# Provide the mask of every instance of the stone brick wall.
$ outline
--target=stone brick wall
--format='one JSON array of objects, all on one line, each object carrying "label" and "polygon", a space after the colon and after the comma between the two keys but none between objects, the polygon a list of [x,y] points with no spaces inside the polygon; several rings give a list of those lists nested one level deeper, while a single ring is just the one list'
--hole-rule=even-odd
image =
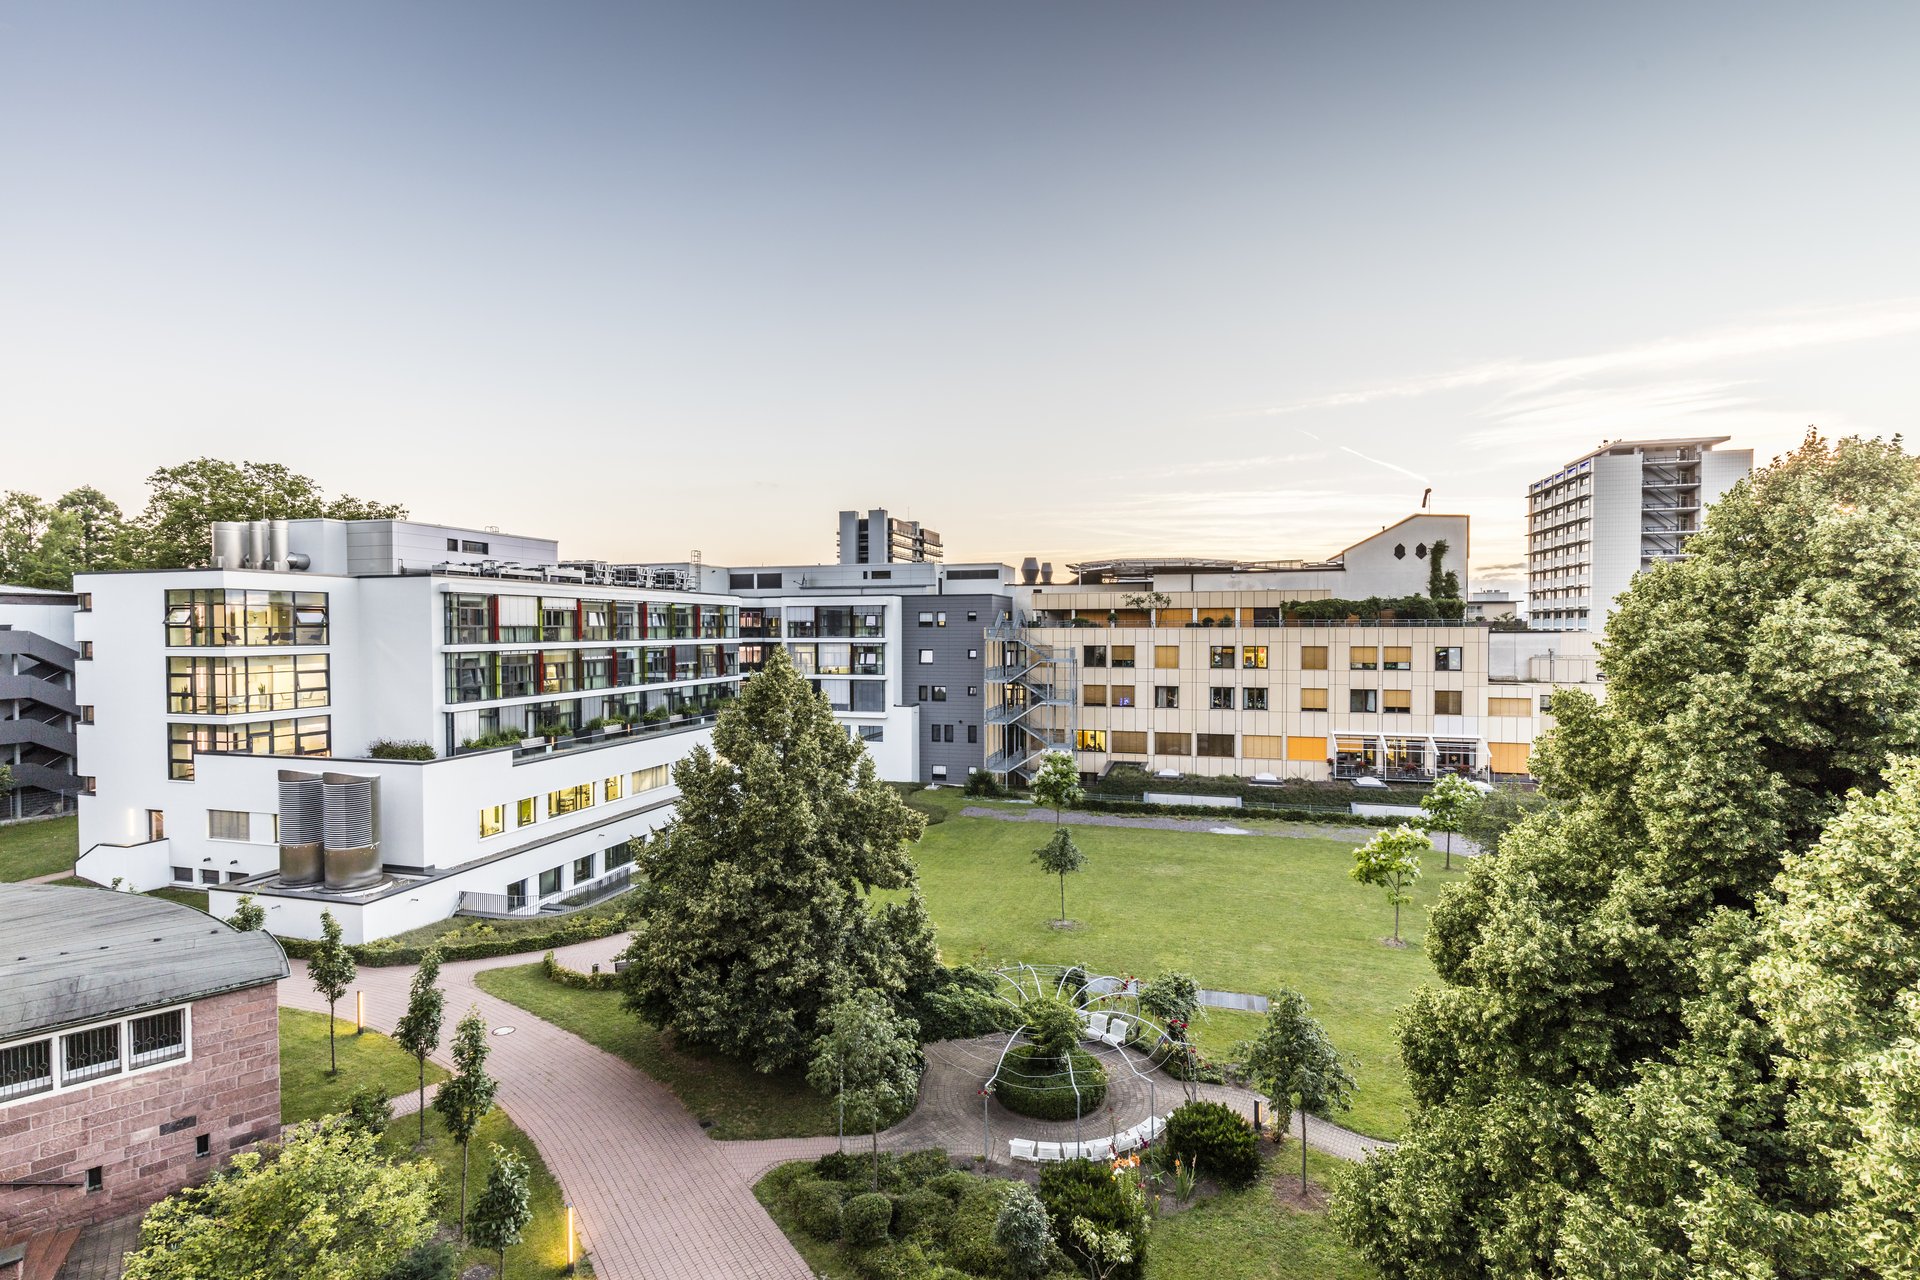
[{"label": "stone brick wall", "polygon": [[[277,1135],[280,1128],[278,1011],[276,985],[269,984],[194,1002],[191,1014],[192,1060],[0,1108],[0,1183],[12,1180],[84,1182],[89,1167],[103,1167],[101,1191],[59,1188],[0,1189],[0,1244],[48,1229],[90,1224],[139,1210],[211,1172],[237,1149]],[[211,1140],[209,1157],[196,1156],[196,1138],[204,1133]]]}]

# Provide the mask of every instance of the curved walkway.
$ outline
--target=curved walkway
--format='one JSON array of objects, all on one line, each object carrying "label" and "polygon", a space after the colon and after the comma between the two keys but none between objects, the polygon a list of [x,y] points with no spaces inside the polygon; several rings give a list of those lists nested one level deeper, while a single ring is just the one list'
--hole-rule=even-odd
[{"label": "curved walkway", "polygon": [[[819,1157],[837,1146],[835,1137],[714,1142],[671,1091],[623,1060],[477,987],[473,976],[484,969],[528,963],[522,955],[448,963],[442,969],[448,1028],[474,1006],[491,1029],[514,1029],[490,1038],[489,1072],[501,1082],[497,1102],[534,1142],[577,1213],[577,1227],[598,1275],[608,1280],[691,1277],[811,1280],[807,1264],[752,1195],[753,1183],[781,1162]],[[982,1053],[996,1054],[1004,1036],[929,1045],[921,1103],[908,1118],[880,1135],[884,1150],[943,1146],[958,1157],[980,1152],[983,1134],[978,1089]],[[1162,1076],[1151,1089],[1129,1077],[1113,1089],[1115,1111],[1084,1121],[1089,1138],[1112,1120],[1121,1128],[1145,1116],[1149,1103],[1163,1116],[1183,1099],[1182,1086]],[[367,1025],[391,1029],[404,1011],[413,967],[361,968],[356,988],[365,992]],[[1390,1145],[1309,1117],[1309,1146],[1350,1160]],[[1049,1125],[1013,1116],[994,1103],[989,1106],[994,1165],[1006,1165],[1008,1139],[1054,1129],[1072,1137],[1073,1121]],[[572,968],[609,963],[627,944],[621,935],[563,947],[555,955]],[[327,1005],[313,990],[302,961],[280,985],[281,1004],[324,1013]],[[1197,1093],[1251,1115],[1256,1095],[1244,1089],[1201,1085]],[[451,1067],[443,1049],[434,1059]]]},{"label": "curved walkway", "polygon": [[[1233,817],[1186,818],[1167,815],[1129,815],[1103,812],[1069,811],[1060,816],[1064,825],[1114,827],[1159,830],[1204,834],[1228,834],[1291,838],[1315,838],[1364,844],[1378,834],[1382,828],[1282,821],[1266,818],[1258,808],[1250,808]],[[1014,809],[967,805],[958,812],[961,817],[1023,823],[1054,823],[1051,809]],[[1458,857],[1475,857],[1480,853],[1477,845],[1465,836],[1454,834],[1452,854]]]}]

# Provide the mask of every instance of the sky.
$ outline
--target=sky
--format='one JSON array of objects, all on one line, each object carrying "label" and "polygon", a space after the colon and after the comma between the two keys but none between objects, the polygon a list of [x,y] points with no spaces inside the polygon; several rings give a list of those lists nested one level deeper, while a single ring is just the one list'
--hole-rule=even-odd
[{"label": "sky", "polygon": [[1526,484],[1609,438],[1725,434],[1765,460],[1815,425],[1830,435],[1912,431],[1920,403],[1919,5],[912,3],[21,4],[0,0],[0,487],[54,495],[87,482],[136,507],[149,470],[202,455],[285,462],[337,492],[405,503],[416,517],[559,538],[567,556],[768,564],[831,559],[837,510],[883,506],[942,531],[951,558],[1019,561],[1157,552],[1254,558],[1323,556],[1419,507],[1472,515],[1474,586],[1517,582]]}]

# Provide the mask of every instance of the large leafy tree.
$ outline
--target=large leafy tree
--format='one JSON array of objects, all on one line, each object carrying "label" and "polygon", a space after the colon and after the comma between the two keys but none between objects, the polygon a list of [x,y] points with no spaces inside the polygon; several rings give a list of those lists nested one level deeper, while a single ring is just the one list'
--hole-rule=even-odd
[{"label": "large leafy tree", "polygon": [[67,590],[71,585],[73,573],[84,567],[83,526],[78,517],[29,493],[11,491],[0,495],[0,583],[50,590]]},{"label": "large leafy tree", "polygon": [[[672,828],[648,845],[626,980],[626,1005],[659,1026],[671,1028],[683,1043],[745,1060],[761,1071],[776,1071],[806,1061],[818,1036],[821,1010],[851,992],[871,990],[901,1002],[931,979],[935,966],[932,931],[905,846],[923,830],[923,821],[879,777],[863,746],[834,721],[827,701],[796,673],[783,649],[775,646],[765,667],[720,714],[710,748],[698,746],[673,769],[681,796]],[[908,890],[906,898],[876,909],[868,898],[875,889]]]},{"label": "large leafy tree", "polygon": [[1252,1079],[1272,1102],[1299,1110],[1301,1118],[1301,1184],[1303,1196],[1307,1189],[1306,1118],[1309,1113],[1325,1118],[1330,1110],[1349,1107],[1354,1081],[1344,1061],[1302,994],[1285,988],[1270,999],[1267,1018],[1255,1039],[1242,1046],[1240,1055]]},{"label": "large leafy tree", "polygon": [[381,1155],[375,1137],[352,1125],[320,1121],[288,1130],[283,1143],[234,1155],[229,1168],[152,1206],[142,1222],[141,1247],[126,1257],[125,1274],[130,1280],[200,1280],[215,1276],[238,1280],[380,1280],[433,1235],[439,1172],[429,1160],[393,1164]]},{"label": "large leafy tree", "polygon": [[403,518],[405,508],[343,496],[328,500],[316,481],[279,463],[238,462],[201,458],[175,466],[157,469],[148,476],[149,497],[134,533],[139,568],[171,568],[204,565],[210,553],[210,527],[214,521],[329,517],[341,519]]},{"label": "large leafy tree", "polygon": [[1765,949],[1759,917],[1779,873],[1816,845],[1854,787],[1875,795],[1890,757],[1920,748],[1920,472],[1896,444],[1848,439],[1833,447],[1811,435],[1801,448],[1723,495],[1682,561],[1643,573],[1618,603],[1602,651],[1609,692],[1604,706],[1579,692],[1555,695],[1556,729],[1536,748],[1534,768],[1553,806],[1526,818],[1434,906],[1426,943],[1442,985],[1422,993],[1403,1017],[1400,1038],[1417,1109],[1401,1146],[1364,1164],[1335,1202],[1338,1221],[1388,1277],[1831,1275],[1827,1206],[1837,1204],[1843,1181],[1795,1123],[1808,1104],[1778,1061],[1780,1040],[1758,1011],[1755,963]]}]

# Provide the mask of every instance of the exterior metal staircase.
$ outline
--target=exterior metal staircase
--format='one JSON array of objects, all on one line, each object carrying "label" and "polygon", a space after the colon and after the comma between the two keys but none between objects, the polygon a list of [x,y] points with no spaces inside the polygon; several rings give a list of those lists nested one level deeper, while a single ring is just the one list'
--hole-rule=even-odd
[{"label": "exterior metal staircase", "polygon": [[1079,677],[1077,652],[1072,645],[1049,645],[1036,640],[1026,618],[1016,615],[998,620],[985,630],[992,660],[986,671],[988,696],[985,714],[989,745],[985,768],[1004,779],[1024,778],[1039,757],[1055,749],[1075,753],[1078,736]]}]

